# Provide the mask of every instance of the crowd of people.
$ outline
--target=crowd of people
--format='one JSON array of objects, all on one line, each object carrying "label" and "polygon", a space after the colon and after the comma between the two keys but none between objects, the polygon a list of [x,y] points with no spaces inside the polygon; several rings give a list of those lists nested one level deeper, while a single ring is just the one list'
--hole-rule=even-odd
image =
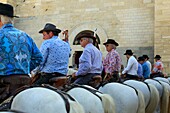
[{"label": "crowd of people", "polygon": [[[67,76],[68,66],[69,59],[71,50],[70,46],[68,42],[68,30],[62,32],[65,37],[64,41],[59,38],[59,34],[62,31],[53,24],[47,22],[43,29],[39,31],[43,36],[44,41],[39,49],[36,45],[34,41],[28,34],[23,31],[19,30],[13,26],[13,18],[18,16],[14,15],[13,7],[11,5],[7,4],[0,3],[0,47],[1,51],[0,60],[0,99],[2,100],[6,97],[12,94],[14,90],[24,85],[27,85],[31,82],[25,82],[26,80],[28,81],[32,80],[29,75],[32,71],[38,72],[38,76],[34,84],[38,85],[43,84],[48,84],[50,79],[54,77],[63,76]],[[134,57],[132,50],[127,50],[124,54],[127,58],[127,66],[121,72],[122,66],[122,61],[120,56],[116,49],[119,45],[116,41],[112,39],[108,39],[103,45],[105,46],[108,53],[104,59],[102,59],[102,54],[100,50],[94,44],[96,40],[93,34],[87,33],[83,33],[76,39],[80,41],[80,45],[84,48],[83,52],[79,59],[79,66],[78,71],[72,74],[72,78],[76,78],[75,79],[74,83],[84,85],[82,84],[87,84],[91,81],[94,76],[98,75],[102,75],[103,80],[110,76],[109,81],[117,81],[120,77],[120,71],[121,73],[121,77],[124,77],[129,79],[148,78],[152,78],[156,76],[162,76],[163,66],[160,55],[155,55],[155,63],[153,69],[149,61],[149,57],[146,55],[141,56],[137,58]]]}]

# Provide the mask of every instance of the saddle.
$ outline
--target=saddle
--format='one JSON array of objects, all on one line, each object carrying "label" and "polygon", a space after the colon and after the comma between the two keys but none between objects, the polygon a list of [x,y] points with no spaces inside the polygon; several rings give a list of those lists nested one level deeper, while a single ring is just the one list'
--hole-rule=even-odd
[{"label": "saddle", "polygon": [[49,80],[49,83],[53,86],[61,90],[65,88],[64,87],[67,83],[68,78],[65,76],[61,77],[54,77]]},{"label": "saddle", "polygon": [[98,87],[102,81],[102,79],[101,75],[97,75],[93,77],[92,76],[92,81],[88,82],[90,83],[88,84],[94,88]]}]

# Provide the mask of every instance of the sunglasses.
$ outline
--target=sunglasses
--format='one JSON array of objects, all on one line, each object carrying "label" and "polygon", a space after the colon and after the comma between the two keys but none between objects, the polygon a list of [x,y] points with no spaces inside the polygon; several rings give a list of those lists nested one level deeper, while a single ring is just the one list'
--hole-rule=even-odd
[{"label": "sunglasses", "polygon": [[84,40],[87,40],[85,39],[80,39],[80,43],[81,42]]},{"label": "sunglasses", "polygon": [[110,45],[105,45],[105,47],[108,47]]}]

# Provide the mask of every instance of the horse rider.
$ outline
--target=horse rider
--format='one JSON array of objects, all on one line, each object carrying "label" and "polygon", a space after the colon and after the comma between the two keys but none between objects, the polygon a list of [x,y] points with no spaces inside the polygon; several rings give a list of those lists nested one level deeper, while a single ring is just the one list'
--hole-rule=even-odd
[{"label": "horse rider", "polygon": [[112,39],[108,39],[107,42],[103,43],[104,46],[105,44],[106,49],[108,52],[108,53],[103,61],[103,65],[105,73],[105,76],[109,76],[110,75],[109,79],[110,77],[111,79],[109,81],[109,82],[118,81],[119,77],[119,73],[121,69],[121,66],[122,62],[121,58],[119,54],[116,50],[116,47],[120,45],[116,42],[116,41]]},{"label": "horse rider", "polygon": [[91,33],[85,32],[87,33],[83,33],[76,39],[79,40],[80,40],[80,44],[84,49],[82,54],[79,59],[79,66],[78,71],[72,74],[72,77],[77,79],[74,82],[74,83],[82,85],[88,85],[90,81],[91,81],[93,77],[97,75],[101,75],[102,69],[103,71],[102,58],[102,54],[100,50],[93,45],[93,43],[96,39]]},{"label": "horse rider", "polygon": [[30,84],[30,78],[28,74],[29,74],[31,70],[38,66],[43,59],[41,53],[37,47],[33,40],[28,34],[23,31],[19,30],[13,26],[13,18],[18,16],[14,16],[14,13],[13,6],[9,4],[6,4],[0,3],[0,38],[1,42],[0,46],[1,50],[0,51],[1,55],[0,56],[0,101],[2,101],[8,97],[8,96],[12,95],[15,90],[21,86]]},{"label": "horse rider", "polygon": [[138,57],[138,61],[142,66],[143,71],[143,75],[144,79],[146,79],[150,78],[150,69],[148,65],[147,66],[147,62],[146,62],[144,57],[143,56],[139,56],[141,57]]},{"label": "horse rider", "polygon": [[144,58],[146,62],[146,64],[149,66],[150,72],[151,75],[152,66],[149,60],[149,59],[148,55],[143,55]]},{"label": "horse rider", "polygon": [[163,64],[161,60],[161,56],[159,55],[157,55],[153,58],[155,59],[155,63],[153,67],[152,73],[151,74],[151,78],[158,77],[164,77],[163,72]]},{"label": "horse rider", "polygon": [[127,61],[127,65],[125,69],[123,70],[122,75],[125,75],[126,77],[126,79],[138,79],[139,78],[137,74],[138,67],[138,63],[136,59],[133,55],[133,53],[131,49],[127,49],[129,50],[125,50],[127,51],[123,54],[126,55],[128,63]]},{"label": "horse rider", "polygon": [[[62,40],[59,38],[59,34],[61,31],[60,29],[56,28],[56,26],[54,24],[50,23],[46,23],[46,24],[43,29],[38,32],[44,35],[43,36],[44,41],[41,46],[40,49],[41,52],[43,56],[43,60],[37,70],[39,70],[40,74],[39,73],[39,78],[33,83],[35,84],[49,84],[49,80],[54,77],[58,77],[65,76],[67,75],[68,67],[70,52],[70,46],[67,42]],[[66,32],[67,34],[67,31]]]}]

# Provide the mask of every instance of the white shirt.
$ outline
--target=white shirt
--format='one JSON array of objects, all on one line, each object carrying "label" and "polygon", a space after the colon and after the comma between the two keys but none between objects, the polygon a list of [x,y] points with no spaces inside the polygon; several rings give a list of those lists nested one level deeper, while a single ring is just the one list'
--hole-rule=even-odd
[{"label": "white shirt", "polygon": [[138,63],[134,56],[131,56],[128,60],[128,62],[127,67],[123,70],[122,74],[126,74],[125,73],[132,75],[136,75],[137,77]]}]

